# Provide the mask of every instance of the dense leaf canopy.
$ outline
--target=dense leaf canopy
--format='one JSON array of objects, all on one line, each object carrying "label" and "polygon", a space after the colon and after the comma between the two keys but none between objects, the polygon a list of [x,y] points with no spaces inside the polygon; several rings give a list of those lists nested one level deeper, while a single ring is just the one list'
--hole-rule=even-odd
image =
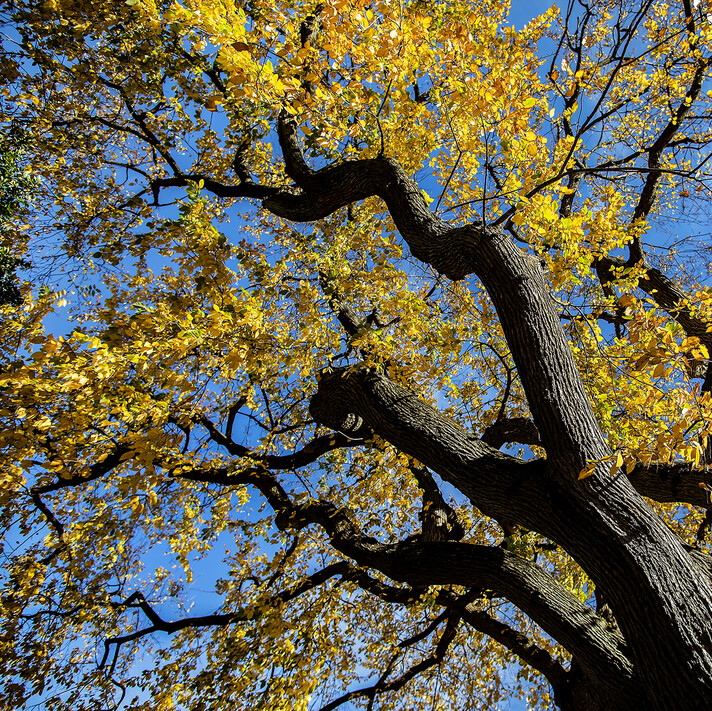
[{"label": "dense leaf canopy", "polygon": [[515,29],[503,0],[105,0],[14,0],[3,3],[0,118],[5,136],[23,135],[24,147],[2,171],[33,189],[32,205],[3,214],[2,258],[33,264],[21,296],[0,307],[1,523],[4,533],[0,602],[0,649],[5,669],[2,709],[494,709],[511,697],[525,698],[530,707],[579,709],[702,708],[712,703],[712,562],[707,555],[712,451],[712,294],[707,217],[712,186],[712,23],[705,0],[574,0]]}]

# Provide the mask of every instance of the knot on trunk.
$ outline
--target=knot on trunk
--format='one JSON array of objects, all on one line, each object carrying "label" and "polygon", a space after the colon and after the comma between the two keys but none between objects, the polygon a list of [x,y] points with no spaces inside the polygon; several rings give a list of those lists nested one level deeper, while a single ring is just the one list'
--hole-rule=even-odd
[{"label": "knot on trunk", "polygon": [[347,382],[349,377],[356,377],[365,375],[362,368],[357,372],[352,369],[341,368],[322,372],[319,377],[318,390],[310,401],[309,410],[315,421],[329,428],[340,432],[353,439],[364,439],[371,435],[371,430],[364,422],[363,418],[353,411],[353,389]]}]

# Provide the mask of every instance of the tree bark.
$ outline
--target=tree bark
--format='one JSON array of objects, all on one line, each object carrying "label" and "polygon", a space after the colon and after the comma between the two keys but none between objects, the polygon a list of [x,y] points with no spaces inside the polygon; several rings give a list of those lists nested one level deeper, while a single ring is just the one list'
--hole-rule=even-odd
[{"label": "tree bark", "polygon": [[452,228],[430,212],[416,183],[390,158],[354,161],[312,172],[302,160],[292,125],[282,120],[279,132],[288,174],[297,182],[297,190],[271,196],[262,204],[273,213],[294,220],[318,219],[351,202],[375,195],[381,197],[414,256],[455,281],[474,273],[482,281],[497,311],[546,454],[546,464],[526,465],[513,462],[437,414],[412,394],[372,373],[323,377],[311,408],[316,420],[339,430],[355,432],[366,426],[453,482],[487,515],[503,515],[547,535],[568,551],[607,596],[629,647],[631,660],[649,692],[650,707],[662,709],[712,706],[712,590],[675,536],[649,507],[624,476],[609,477],[606,465],[581,482],[577,476],[588,462],[604,459],[611,454],[588,400],[538,260],[517,247],[501,228],[474,224]]}]

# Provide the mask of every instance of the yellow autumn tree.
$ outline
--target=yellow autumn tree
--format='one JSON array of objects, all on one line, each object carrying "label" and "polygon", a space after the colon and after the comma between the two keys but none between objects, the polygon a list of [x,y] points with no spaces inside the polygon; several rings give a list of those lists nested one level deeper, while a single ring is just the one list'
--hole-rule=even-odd
[{"label": "yellow autumn tree", "polygon": [[712,15],[707,0],[572,0],[516,29],[502,0],[106,0],[12,0],[1,7],[0,119],[4,132],[26,135],[22,169],[32,174],[33,203],[2,231],[4,255],[34,265],[17,301],[0,306],[0,389],[3,555],[0,573],[0,649],[4,670],[0,708],[169,710],[497,709],[519,697],[531,708],[593,711],[712,708],[712,563],[709,540],[712,482],[712,287],[706,217],[712,188]]}]

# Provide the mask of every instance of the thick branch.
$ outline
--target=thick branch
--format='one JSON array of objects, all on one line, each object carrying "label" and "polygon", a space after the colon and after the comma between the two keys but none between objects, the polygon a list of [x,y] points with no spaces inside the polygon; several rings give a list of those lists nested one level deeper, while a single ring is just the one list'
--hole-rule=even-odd
[{"label": "thick branch", "polygon": [[457,543],[415,543],[383,544],[361,532],[344,511],[326,502],[312,502],[297,508],[288,517],[278,518],[278,525],[299,527],[317,523],[326,530],[335,548],[356,561],[360,565],[375,568],[391,578],[405,582],[414,587],[455,584],[471,588],[491,590],[494,596],[507,599],[536,621],[544,630],[576,656],[591,676],[606,679],[608,684],[624,697],[635,687],[632,666],[626,656],[623,638],[577,598],[536,565],[500,548]]},{"label": "thick branch", "polygon": [[706,508],[710,506],[709,495],[707,490],[699,484],[712,485],[712,471],[708,468],[700,470],[687,463],[660,464],[638,464],[628,476],[633,486],[640,494],[660,503],[666,503],[679,502]]},{"label": "thick branch", "polygon": [[310,409],[316,421],[347,434],[353,431],[371,430],[404,452],[421,462],[464,493],[483,513],[498,518],[511,518],[530,529],[539,530],[546,527],[546,520],[553,517],[546,495],[546,484],[542,476],[544,463],[540,462],[525,463],[495,449],[470,433],[404,388],[385,377],[367,369],[338,370],[322,375],[316,395],[312,398]]},{"label": "thick branch", "polygon": [[415,256],[454,280],[462,279],[474,270],[463,259],[465,248],[477,241],[483,228],[452,228],[431,212],[417,183],[411,179],[395,160],[386,158],[350,161],[313,171],[306,165],[298,144],[295,121],[282,115],[278,130],[287,173],[300,188],[301,192],[282,191],[264,200],[263,206],[275,215],[295,221],[306,222],[318,220],[349,204],[376,195],[384,199],[401,234],[406,240]]},{"label": "thick branch", "polygon": [[[334,548],[353,560],[360,566],[374,568],[390,578],[406,583],[414,588],[439,584],[456,584],[470,588],[487,589],[517,605],[549,634],[586,663],[592,674],[603,674],[617,684],[632,674],[630,665],[624,654],[622,638],[608,630],[604,621],[545,572],[534,565],[498,547],[478,546],[450,543],[416,543],[384,544],[362,533],[346,511],[324,501],[313,501],[295,505],[275,478],[266,471],[254,469],[234,475],[226,473],[209,478],[205,474],[200,478],[226,484],[247,483],[255,485],[265,495],[277,514],[275,522],[280,529],[299,528],[317,524],[325,530]],[[383,586],[369,576],[364,580],[352,569],[343,576],[380,596],[392,597],[393,601],[406,602],[412,597],[412,593]]]},{"label": "thick branch", "polygon": [[[608,678],[611,684],[624,686],[631,681],[632,667],[625,654],[623,639],[607,627],[606,623],[592,611],[535,565],[498,547],[476,546],[457,543],[423,543],[401,546],[391,573],[397,579],[403,579],[413,585],[426,585],[450,583],[493,590],[494,596],[502,596],[524,611],[575,656],[581,655],[591,673],[611,674]],[[587,639],[581,647],[578,640],[583,634]]]},{"label": "thick branch", "polygon": [[518,417],[499,420],[486,428],[481,437],[482,441],[498,449],[506,443],[514,443],[530,445],[542,445],[537,428],[530,419],[522,417]]}]

